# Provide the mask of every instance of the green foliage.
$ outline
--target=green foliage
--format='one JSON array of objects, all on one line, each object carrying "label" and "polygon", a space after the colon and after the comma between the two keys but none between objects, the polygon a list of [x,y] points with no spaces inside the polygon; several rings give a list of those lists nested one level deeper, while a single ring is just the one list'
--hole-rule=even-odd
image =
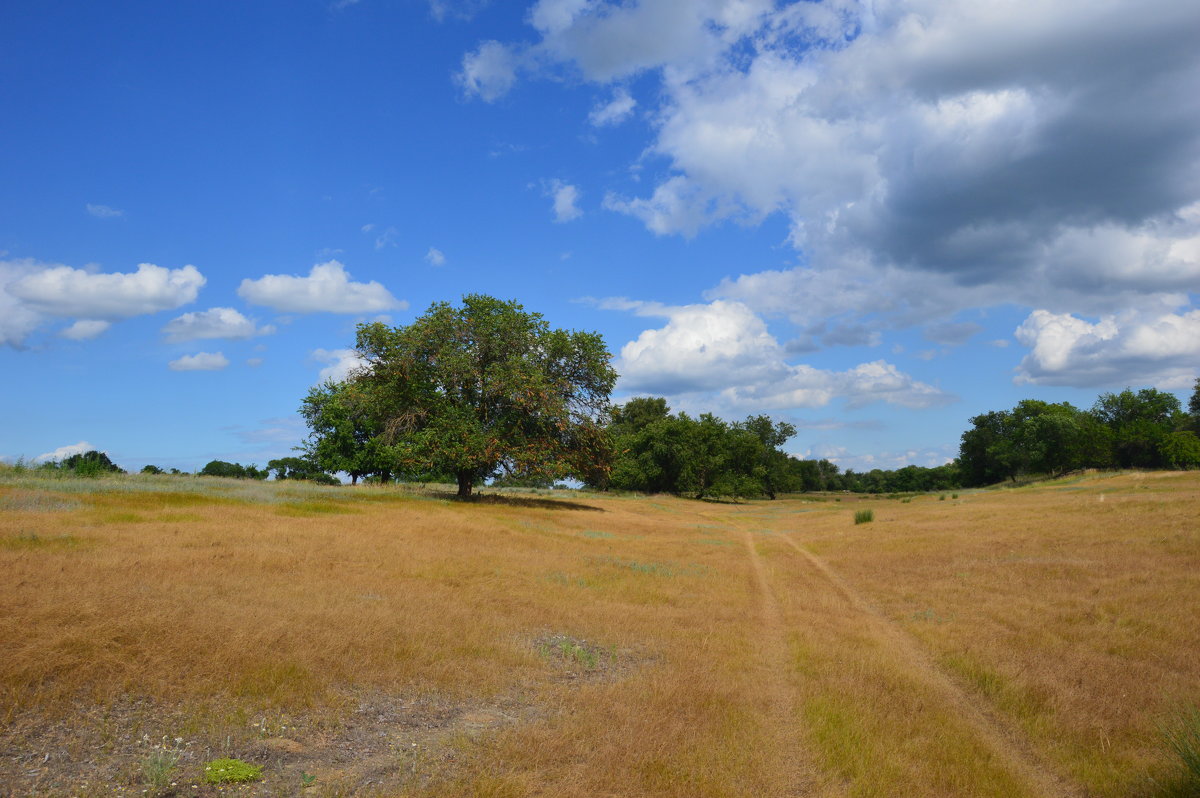
[{"label": "green foliage", "polygon": [[71,455],[58,464],[52,462],[43,464],[40,468],[47,470],[56,470],[76,476],[95,477],[108,473],[124,473],[123,469],[113,463],[109,458],[107,454],[96,450],[91,450],[83,453]]},{"label": "green foliage", "polygon": [[270,472],[266,469],[259,469],[253,464],[246,466],[236,463],[214,460],[206,464],[197,474],[204,476],[211,476],[235,478],[244,478],[261,480],[266,479]]},{"label": "green foliage", "polygon": [[166,473],[163,469],[155,465],[147,464],[142,468],[140,473],[154,475],[160,475]]},{"label": "green foliage", "polygon": [[306,457],[320,471],[327,473],[345,472],[350,476],[352,484],[356,484],[360,478],[375,477],[375,481],[386,483],[391,481],[396,468],[395,459],[381,436],[382,428],[367,413],[367,403],[361,391],[352,382],[342,383],[328,381],[311,389],[299,409],[311,432],[302,448]]},{"label": "green foliage", "polygon": [[266,470],[274,475],[275,480],[306,480],[327,485],[337,485],[342,484],[336,478],[322,470],[318,464],[308,457],[286,457],[272,460],[268,462]]},{"label": "green foliage", "polygon": [[772,498],[795,482],[789,470],[789,457],[777,448],[795,434],[795,427],[786,423],[777,423],[765,416],[753,416],[743,422],[730,424],[709,413],[694,418],[685,413],[672,415],[663,398],[637,398],[615,409],[610,429],[616,454],[608,485],[617,489],[694,495],[700,498],[708,496],[748,497],[765,495]]},{"label": "green foliage", "polygon": [[857,525],[873,522],[874,520],[874,513],[872,509],[856,510],[854,517],[854,524]]},{"label": "green foliage", "polygon": [[1191,431],[1185,430],[1191,417],[1182,412],[1180,402],[1174,395],[1153,389],[1128,390],[1101,395],[1089,411],[1079,410],[1067,403],[1055,404],[1026,399],[1009,411],[991,411],[971,419],[972,428],[963,433],[958,460],[964,485],[975,486],[990,484],[1028,474],[1056,475],[1083,468],[1188,468],[1200,466],[1200,444]]},{"label": "green foliage", "polygon": [[261,778],[263,767],[255,766],[238,759],[220,758],[206,764],[204,770],[204,782],[208,784],[240,783],[256,781]]},{"label": "green foliage", "polygon": [[608,398],[617,377],[610,364],[611,356],[599,334],[552,329],[539,314],[527,312],[520,304],[482,295],[468,295],[459,308],[439,302],[408,326],[391,328],[381,323],[359,325],[356,346],[368,365],[350,380],[348,406],[379,432],[371,439],[383,443],[398,472],[455,474],[460,496],[469,496],[474,485],[503,471],[527,476],[570,477],[597,482],[608,469],[610,451],[604,427],[609,411]]},{"label": "green foliage", "polygon": [[1195,433],[1189,430],[1168,433],[1159,444],[1159,450],[1166,464],[1171,468],[1185,470],[1200,467],[1200,440]]}]

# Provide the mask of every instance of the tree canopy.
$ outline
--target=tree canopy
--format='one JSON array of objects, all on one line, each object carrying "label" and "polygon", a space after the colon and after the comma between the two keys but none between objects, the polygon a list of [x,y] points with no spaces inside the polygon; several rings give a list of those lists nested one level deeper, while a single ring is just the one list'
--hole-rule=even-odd
[{"label": "tree canopy", "polygon": [[464,297],[460,307],[437,302],[411,324],[393,328],[379,322],[359,325],[355,348],[368,364],[350,379],[349,399],[368,425],[373,425],[397,471],[454,474],[460,496],[469,496],[475,483],[498,474],[588,479],[607,470],[610,456],[605,429],[609,412],[609,396],[617,377],[600,334],[552,329],[540,314],[528,312],[518,303],[477,294]]}]

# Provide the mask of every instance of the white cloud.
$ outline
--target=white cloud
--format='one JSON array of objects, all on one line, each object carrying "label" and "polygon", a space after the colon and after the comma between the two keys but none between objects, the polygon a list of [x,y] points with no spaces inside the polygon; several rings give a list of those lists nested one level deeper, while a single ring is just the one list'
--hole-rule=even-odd
[{"label": "white cloud", "polygon": [[89,204],[86,205],[86,212],[97,218],[106,219],[124,217],[124,211],[101,204]]},{"label": "white cloud", "polygon": [[743,304],[718,300],[708,304],[677,307],[610,299],[600,304],[604,308],[632,310],[643,316],[661,316],[669,319],[663,327],[646,330],[622,348],[616,367],[621,376],[618,388],[626,391],[671,395],[715,391],[718,403],[735,410],[767,410],[823,406],[838,398],[854,407],[880,401],[914,409],[944,404],[954,399],[938,389],[918,381],[883,360],[863,363],[845,371],[832,371],[786,362],[787,352],[769,332],[764,321]]},{"label": "white cloud", "polygon": [[82,454],[97,448],[85,440],[77,443],[60,447],[50,452],[39,455],[34,458],[34,462],[61,461],[66,458],[78,454]]},{"label": "white cloud", "polygon": [[539,63],[620,91],[630,77],[653,70],[658,83],[654,137],[638,163],[658,155],[668,166],[647,191],[608,191],[602,206],[637,218],[653,233],[691,235],[726,220],[752,225],[775,213],[786,217],[802,267],[727,280],[706,298],[742,301],[758,312],[784,315],[798,325],[873,331],[948,322],[961,310],[1009,304],[1096,317],[1123,313],[1187,315],[1200,279],[1200,107],[1192,101],[1200,72],[1200,13],[1174,0],[970,3],[947,0],[913,0],[903,3],[776,3],[769,0],[539,0],[528,19],[540,38],[528,51]]},{"label": "white cloud", "polygon": [[577,204],[581,194],[577,187],[557,179],[543,182],[545,194],[553,198],[553,204],[554,222],[559,223],[564,223],[580,217],[582,213]]},{"label": "white cloud", "polygon": [[175,308],[195,300],[206,280],[194,266],[188,265],[178,269],[169,269],[143,262],[135,273],[96,273],[64,266],[45,267],[24,276],[9,284],[7,292],[32,310],[49,316],[112,320]]},{"label": "white cloud", "polygon": [[109,329],[112,323],[102,320],[79,320],[60,332],[60,336],[73,340],[89,340],[97,337]]},{"label": "white cloud", "polygon": [[354,371],[368,366],[367,362],[359,356],[355,349],[347,349],[327,350],[319,347],[311,353],[312,358],[318,362],[326,364],[318,373],[318,382],[324,382],[329,379],[338,382],[345,381]]},{"label": "white cloud", "polygon": [[493,102],[508,92],[516,81],[517,57],[511,49],[496,41],[486,41],[481,43],[476,51],[467,54],[463,57],[461,71],[455,75],[455,80],[467,96],[477,96],[486,102]]},{"label": "white cloud", "polygon": [[395,247],[399,231],[394,227],[390,226],[375,238],[374,247],[377,252],[388,247]]},{"label": "white cloud", "polygon": [[26,337],[45,321],[44,317],[10,292],[10,285],[26,276],[46,268],[46,266],[30,259],[7,261],[0,260],[0,345],[21,346]]},{"label": "white cloud", "polygon": [[238,295],[252,304],[267,306],[282,312],[310,313],[315,312],[350,313],[374,313],[386,310],[407,308],[407,302],[396,299],[383,285],[375,281],[364,283],[351,282],[344,266],[336,259],[313,267],[307,277],[291,275],[266,275],[256,280],[244,279],[238,289]]},{"label": "white cloud", "polygon": [[1031,349],[1019,364],[1016,382],[1055,385],[1119,387],[1137,382],[1150,383],[1164,389],[1183,389],[1191,386],[1200,358],[1200,309],[1181,314],[1172,313],[1148,315],[1132,313],[1104,317],[1093,323],[1069,314],[1058,314],[1036,309],[1014,332],[1018,342]]},{"label": "white cloud", "polygon": [[430,264],[434,266],[441,266],[445,264],[446,258],[443,252],[436,248],[430,247],[425,256],[425,260]]},{"label": "white cloud", "polygon": [[260,366],[264,363],[264,359],[260,357],[254,357],[246,360],[246,365],[251,367],[256,368]]},{"label": "white cloud", "polygon": [[267,335],[275,332],[275,328],[270,325],[259,328],[252,321],[233,308],[217,307],[201,312],[189,312],[171,320],[162,329],[168,341],[177,342],[205,339],[245,339],[261,335]]},{"label": "white cloud", "polygon": [[626,88],[618,87],[609,101],[601,105],[597,105],[590,113],[588,119],[591,124],[598,127],[617,125],[626,120],[632,113],[637,103]]},{"label": "white cloud", "polygon": [[222,353],[199,352],[193,355],[186,355],[167,364],[172,371],[210,371],[221,370],[227,367],[230,362]]}]

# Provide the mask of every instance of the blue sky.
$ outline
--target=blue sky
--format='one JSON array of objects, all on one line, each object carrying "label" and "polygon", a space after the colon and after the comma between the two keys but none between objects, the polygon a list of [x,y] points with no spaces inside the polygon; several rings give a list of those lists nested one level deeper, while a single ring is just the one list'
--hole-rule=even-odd
[{"label": "blue sky", "polygon": [[476,291],[519,300],[557,326],[601,331],[622,375],[617,396],[666,395],[674,408],[738,418],[763,411],[800,427],[788,449],[858,469],[945,462],[971,416],[1030,397],[1089,406],[1100,392],[1151,385],[1187,397],[1200,366],[1200,6],[1178,2],[896,2],[729,0],[539,0],[411,0],[88,3],[10,3],[0,33],[0,277],[1,456],[30,458],[96,447],[130,470],[149,463],[193,471],[212,458],[264,464],[304,438],[296,410],[308,387],[351,366],[355,324],[380,318],[406,324],[433,302]]}]

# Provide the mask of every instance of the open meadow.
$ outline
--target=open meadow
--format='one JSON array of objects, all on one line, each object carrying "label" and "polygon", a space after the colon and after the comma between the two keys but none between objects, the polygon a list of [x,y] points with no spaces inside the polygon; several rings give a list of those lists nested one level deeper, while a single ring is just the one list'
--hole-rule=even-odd
[{"label": "open meadow", "polygon": [[[1166,796],[1190,794],[1164,736],[1200,698],[1200,473],[1090,474],[1024,488],[904,497],[801,496],[733,504],[568,492],[514,493],[462,502],[433,491],[161,476],[65,478],[0,470],[0,794],[18,796],[178,795],[433,796]],[[203,766],[221,756],[263,767],[261,780],[241,785],[205,785]]]}]

